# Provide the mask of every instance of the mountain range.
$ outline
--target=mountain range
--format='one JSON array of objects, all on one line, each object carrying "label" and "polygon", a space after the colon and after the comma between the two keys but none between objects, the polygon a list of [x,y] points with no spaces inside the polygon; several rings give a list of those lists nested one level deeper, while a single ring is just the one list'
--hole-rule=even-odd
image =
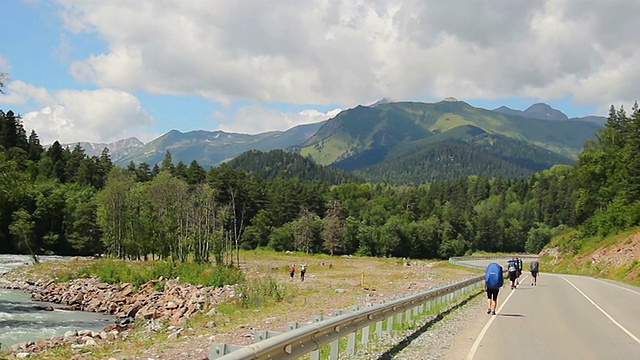
[{"label": "mountain range", "polygon": [[173,161],[188,164],[194,160],[206,168],[216,166],[250,150],[268,151],[278,149],[292,151],[321,165],[354,171],[366,179],[392,179],[407,178],[409,169],[423,169],[425,179],[440,179],[438,172],[452,172],[457,174],[478,173],[482,169],[494,169],[486,173],[505,171],[514,176],[525,176],[556,164],[571,164],[577,157],[587,139],[594,138],[607,119],[597,116],[569,119],[564,113],[544,103],[535,104],[523,111],[511,109],[504,106],[491,110],[475,107],[454,98],[448,98],[444,101],[433,103],[411,102],[392,102],[385,99],[368,106],[359,106],[341,112],[333,118],[317,123],[297,126],[285,131],[274,131],[251,135],[216,131],[193,131],[185,133],[173,130],[146,144],[134,138],[111,144],[81,143],[87,154],[96,149],[108,147],[114,163],[125,166],[131,162],[138,164],[144,162],[152,166],[162,161],[167,151],[171,153]]},{"label": "mountain range", "polygon": [[[507,108],[493,111],[474,107],[462,101],[451,100],[435,103],[402,102],[385,103],[374,106],[360,106],[340,113],[331,119],[301,146],[300,154],[311,157],[321,165],[348,164],[342,168],[356,169],[376,164],[386,160],[390,160],[428,144],[455,139],[465,141],[469,141],[481,134],[500,135],[573,159],[581,152],[586,140],[593,137],[602,126],[594,122],[579,120],[568,120],[565,115],[558,111],[549,112],[550,106],[543,104],[537,104],[520,113]],[[459,128],[465,126],[473,126],[475,131],[460,133]],[[527,117],[530,113],[537,117]]]}]

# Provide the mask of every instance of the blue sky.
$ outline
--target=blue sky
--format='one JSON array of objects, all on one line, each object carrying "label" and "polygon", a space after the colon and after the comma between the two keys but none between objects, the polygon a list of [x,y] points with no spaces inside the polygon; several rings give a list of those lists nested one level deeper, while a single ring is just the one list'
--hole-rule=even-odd
[{"label": "blue sky", "polygon": [[0,3],[4,29],[0,34],[0,73],[6,73],[4,95],[0,95],[0,109],[19,113],[27,130],[35,129],[43,143],[84,141],[107,142],[135,136],[146,142],[168,131],[215,130],[250,133],[284,129],[333,117],[341,110],[387,98],[398,101],[436,102],[450,95],[477,107],[491,109],[504,105],[520,111],[537,102],[546,103],[572,117],[592,115],[606,116],[610,105],[630,107],[640,92],[640,44],[637,40],[635,15],[640,13],[640,2],[630,0],[598,1],[562,0],[531,1],[393,0],[364,1],[284,0],[258,3],[252,0],[223,1],[35,0],[7,0]]}]

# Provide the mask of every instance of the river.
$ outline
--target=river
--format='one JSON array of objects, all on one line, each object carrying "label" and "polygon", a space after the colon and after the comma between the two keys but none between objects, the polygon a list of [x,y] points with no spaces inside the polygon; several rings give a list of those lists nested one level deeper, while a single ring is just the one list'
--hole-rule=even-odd
[{"label": "river", "polygon": [[[115,317],[97,313],[61,310],[62,305],[32,301],[30,295],[21,291],[0,289],[0,343],[3,348],[7,348],[14,344],[26,341],[48,338],[61,335],[69,331],[86,330],[99,331],[115,321]],[[32,263],[32,259],[28,256],[14,255],[0,255],[0,275],[14,268],[25,264]],[[69,258],[54,256],[38,257],[41,262],[54,261],[64,261]],[[36,310],[36,305],[51,305],[55,311]]]}]

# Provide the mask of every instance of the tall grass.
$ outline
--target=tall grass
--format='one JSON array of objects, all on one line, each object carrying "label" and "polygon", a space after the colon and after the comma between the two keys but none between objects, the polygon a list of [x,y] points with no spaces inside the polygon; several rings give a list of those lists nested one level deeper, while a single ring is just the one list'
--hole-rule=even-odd
[{"label": "tall grass", "polygon": [[182,283],[207,286],[221,286],[245,282],[244,276],[241,271],[234,267],[226,266],[215,266],[210,264],[188,263],[181,263],[165,261],[156,261],[136,262],[106,259],[100,259],[89,262],[76,268],[60,274],[59,279],[66,282],[72,279],[95,276],[103,282],[112,284],[123,283],[130,283],[137,287],[151,280],[155,280],[161,277],[168,279],[178,279]]},{"label": "tall grass", "polygon": [[237,290],[239,304],[245,308],[249,308],[261,306],[271,301],[280,302],[286,298],[288,291],[287,287],[279,283],[272,277],[265,278],[260,278],[250,279],[240,284]]}]

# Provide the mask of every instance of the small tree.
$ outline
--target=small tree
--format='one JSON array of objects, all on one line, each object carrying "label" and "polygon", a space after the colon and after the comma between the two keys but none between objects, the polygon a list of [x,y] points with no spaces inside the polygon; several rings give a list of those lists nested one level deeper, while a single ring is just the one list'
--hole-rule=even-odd
[{"label": "small tree", "polygon": [[30,213],[23,209],[19,209],[13,213],[12,218],[13,222],[9,226],[10,233],[18,238],[18,244],[19,248],[26,249],[33,259],[35,263],[39,263],[35,249],[36,245],[34,242],[34,233],[35,223],[32,219]]},{"label": "small tree", "polygon": [[334,199],[331,203],[324,220],[324,224],[322,233],[324,241],[324,248],[329,251],[330,255],[333,256],[335,252],[342,250],[342,237],[346,230],[346,225],[342,217],[344,210],[339,200]]},{"label": "small tree", "polygon": [[301,212],[300,218],[292,223],[293,224],[294,246],[296,251],[303,251],[306,253],[314,252],[315,248],[316,240],[319,236],[320,231],[319,221],[319,217],[315,214],[304,208]]}]

